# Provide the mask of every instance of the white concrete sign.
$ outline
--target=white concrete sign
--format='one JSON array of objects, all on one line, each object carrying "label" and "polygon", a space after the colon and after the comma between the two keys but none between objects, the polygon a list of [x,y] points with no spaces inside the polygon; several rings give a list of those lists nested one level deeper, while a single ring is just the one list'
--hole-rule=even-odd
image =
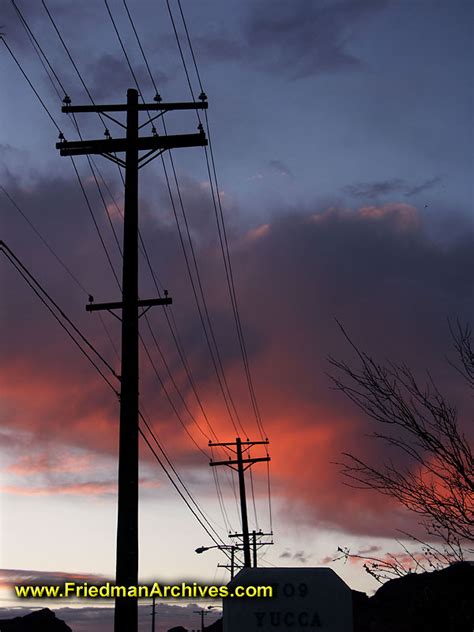
[{"label": "white concrete sign", "polygon": [[350,589],[331,568],[250,568],[242,570],[228,585],[232,595],[237,586],[273,586],[273,598],[228,598],[224,600],[223,627],[224,632],[294,632],[298,631],[343,632],[353,632],[352,613],[352,595]]}]

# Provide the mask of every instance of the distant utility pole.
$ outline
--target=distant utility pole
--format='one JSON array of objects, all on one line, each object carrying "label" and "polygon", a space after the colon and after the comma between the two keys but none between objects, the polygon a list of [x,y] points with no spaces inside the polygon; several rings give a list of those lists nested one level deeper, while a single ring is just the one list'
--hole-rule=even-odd
[{"label": "distant utility pole", "polygon": [[[224,565],[220,564],[216,565],[221,568],[225,568],[230,570],[231,574],[231,579],[233,579],[236,566],[235,561],[235,552],[242,549],[241,545],[228,545],[222,544],[208,547],[200,547],[194,550],[196,553],[200,554],[209,550],[214,549],[218,549],[222,551],[230,550],[231,554],[230,559],[230,565],[228,564]],[[240,565],[238,568],[242,568]]]},{"label": "distant utility pole", "polygon": [[[201,103],[162,103],[158,95],[154,104],[138,104],[138,90],[128,89],[126,104],[114,105],[72,106],[68,103],[61,110],[66,113],[100,113],[126,129],[126,138],[114,139],[107,135],[106,139],[68,142],[63,139],[56,146],[62,156],[98,154],[125,168],[125,197],[124,212],[122,301],[112,303],[90,304],[85,308],[89,311],[122,309],[122,340],[118,483],[118,504],[116,582],[118,586],[136,586],[138,582],[138,487],[139,355],[138,332],[139,307],[171,304],[171,298],[143,300],[138,299],[138,170],[166,150],[171,148],[205,146],[207,142],[203,129],[198,134],[138,136],[140,128],[171,110],[207,109],[206,96],[201,94]],[[137,598],[116,597],[114,632],[137,632]],[[159,112],[146,123],[139,125],[139,112],[149,112]],[[120,111],[126,113],[126,125],[109,115]],[[121,152],[125,152],[125,161],[115,155]],[[140,156],[141,151],[147,152]]]},{"label": "distant utility pole", "polygon": [[231,581],[234,577],[236,568],[243,568],[239,565],[236,565],[235,560],[235,554],[236,550],[241,550],[241,546],[231,545],[225,548],[231,551],[230,564],[217,564],[217,568],[225,568],[229,570],[231,577]]},{"label": "distant utility pole", "polygon": [[237,458],[224,461],[211,461],[209,466],[216,466],[225,465],[230,467],[238,472],[240,497],[242,526],[242,532],[244,559],[244,567],[251,567],[251,554],[246,497],[244,471],[257,462],[266,462],[271,460],[269,456],[257,458],[249,457],[243,459],[243,454],[249,450],[252,446],[259,445],[268,445],[268,440],[260,441],[243,441],[237,437],[235,443],[215,443],[209,442],[209,447],[223,447],[229,450],[235,454]]},{"label": "distant utility pole", "polygon": [[[253,566],[255,569],[258,565],[257,552],[261,547],[266,546],[273,545],[273,541],[267,542],[269,541],[263,542],[261,540],[262,537],[273,537],[273,532],[263,533],[260,529],[259,531],[253,530],[251,533],[251,547],[253,554]],[[233,534],[229,534],[229,538],[243,538],[243,533],[235,533]]]},{"label": "distant utility pole", "polygon": [[210,613],[203,609],[200,610],[196,611],[193,611],[194,614],[199,614],[201,618],[201,632],[205,631],[204,630],[204,616]]}]

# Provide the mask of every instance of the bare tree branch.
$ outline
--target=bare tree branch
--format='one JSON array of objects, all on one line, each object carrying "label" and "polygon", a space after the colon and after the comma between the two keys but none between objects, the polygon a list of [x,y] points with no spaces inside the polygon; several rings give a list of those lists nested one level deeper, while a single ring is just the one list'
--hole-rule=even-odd
[{"label": "bare tree branch", "polygon": [[[425,385],[421,385],[407,365],[390,362],[380,364],[356,346],[338,321],[341,332],[355,353],[357,360],[355,365],[330,357],[329,362],[337,373],[330,376],[335,388],[341,391],[361,410],[388,432],[374,431],[371,436],[397,450],[404,458],[405,466],[390,462],[380,466],[368,464],[353,454],[345,453],[346,460],[340,464],[350,486],[376,490],[397,500],[408,509],[421,516],[427,535],[442,542],[444,548],[436,553],[434,546],[422,543],[437,560],[462,559],[464,550],[472,552],[474,515],[474,463],[471,447],[459,427],[457,410],[446,401],[428,371]],[[474,357],[471,328],[457,323],[456,327],[450,326],[453,345],[458,357],[457,370],[470,388],[474,388]]]}]

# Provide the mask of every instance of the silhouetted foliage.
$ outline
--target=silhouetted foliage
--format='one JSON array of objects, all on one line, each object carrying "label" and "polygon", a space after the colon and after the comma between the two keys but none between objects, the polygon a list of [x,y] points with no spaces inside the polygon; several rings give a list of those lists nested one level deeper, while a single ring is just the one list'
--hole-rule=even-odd
[{"label": "silhouetted foliage", "polygon": [[[359,349],[349,337],[342,326],[338,323],[345,337],[356,353],[357,364],[353,366],[345,362],[330,357],[329,362],[338,372],[330,377],[335,386],[354,402],[359,408],[376,422],[379,428],[372,436],[393,447],[404,455],[403,463],[390,461],[381,466],[372,465],[352,454],[344,453],[346,460],[341,464],[343,473],[354,487],[376,490],[397,500],[411,511],[421,516],[429,543],[405,534],[423,546],[410,570],[426,569],[426,564],[436,568],[464,558],[467,552],[473,553],[474,465],[471,447],[459,427],[457,409],[450,405],[438,389],[428,372],[425,385],[421,385],[407,365],[388,362],[381,364]],[[450,326],[457,362],[452,364],[470,389],[474,390],[474,357],[471,328],[458,322],[455,327]],[[379,576],[382,569],[385,578],[398,575],[405,565],[397,565],[395,558],[368,561],[368,573],[372,568]],[[342,555],[352,557],[349,551],[340,548]]]}]

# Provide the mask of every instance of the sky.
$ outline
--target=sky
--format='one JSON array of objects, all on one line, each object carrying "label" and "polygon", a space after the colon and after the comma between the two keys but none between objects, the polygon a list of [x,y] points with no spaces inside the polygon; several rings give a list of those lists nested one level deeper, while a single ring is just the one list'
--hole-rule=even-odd
[{"label": "sky", "polygon": [[[385,446],[368,438],[375,426],[331,387],[329,356],[355,363],[354,355],[337,324],[337,318],[358,346],[377,358],[407,363],[423,381],[428,368],[441,390],[456,404],[467,433],[467,395],[447,359],[452,355],[448,319],[472,323],[474,247],[472,171],[473,121],[473,4],[466,0],[226,0],[181,1],[203,88],[208,97],[210,133],[240,315],[256,395],[271,458],[271,513],[265,465],[255,464],[252,473],[254,503],[249,499],[250,529],[274,530],[274,544],[264,550],[261,564],[289,566],[330,564],[353,588],[369,591],[375,586],[359,567],[332,561],[341,545],[356,551],[396,552],[400,530],[417,530],[416,520],[390,499],[346,486],[338,464],[345,451],[379,464],[392,456]],[[4,608],[18,607],[9,589],[16,578],[58,576],[114,577],[115,555],[118,399],[4,256],[0,260],[1,312],[0,399],[1,501],[0,579]],[[3,97],[0,102],[0,196],[1,238],[117,372],[121,330],[115,317],[84,311],[90,293],[97,302],[119,300],[119,290],[91,215],[91,210],[116,275],[120,276],[121,258],[111,227],[121,241],[123,188],[116,165],[94,156],[103,201],[85,156],[74,160],[90,204],[89,210],[71,161],[55,149],[58,131],[2,42],[0,64]],[[141,407],[180,476],[221,536],[240,529],[231,472],[218,468],[226,512],[223,517],[207,455],[208,426],[180,358],[162,309],[153,307],[140,329],[153,364],[141,350]],[[140,170],[140,229],[158,284],[173,297],[173,321],[203,408],[221,442],[237,437],[221,394],[194,298],[161,158]],[[246,436],[261,439],[248,392],[227,286],[204,149],[173,150],[173,163],[208,309],[226,378]],[[143,441],[140,450],[140,577],[226,582],[225,558],[216,550],[197,556],[193,549],[213,544],[178,495]],[[48,0],[46,4],[95,103],[121,103],[134,83],[103,0]],[[132,0],[126,2],[163,101],[189,101],[191,96],[165,0]],[[47,76],[11,3],[3,2],[0,23],[5,40],[67,140],[77,140],[77,134]],[[88,97],[40,1],[18,0],[17,4],[74,105],[89,104]],[[156,95],[121,0],[108,1],[146,102]],[[94,619],[97,630],[111,630],[111,611],[52,604],[76,631]],[[195,97],[202,91],[187,46],[177,1],[169,0]],[[196,133],[196,115],[183,112],[166,115],[167,133]],[[187,256],[194,267],[169,155],[163,156]],[[104,126],[94,114],[76,116],[84,138],[103,138]],[[140,297],[156,297],[155,284],[143,256],[140,261]],[[176,606],[162,605],[160,632],[176,622]],[[124,130],[108,121],[111,135],[119,138]],[[191,604],[180,620],[192,626]],[[141,621],[145,627],[150,607],[143,606]]]}]

